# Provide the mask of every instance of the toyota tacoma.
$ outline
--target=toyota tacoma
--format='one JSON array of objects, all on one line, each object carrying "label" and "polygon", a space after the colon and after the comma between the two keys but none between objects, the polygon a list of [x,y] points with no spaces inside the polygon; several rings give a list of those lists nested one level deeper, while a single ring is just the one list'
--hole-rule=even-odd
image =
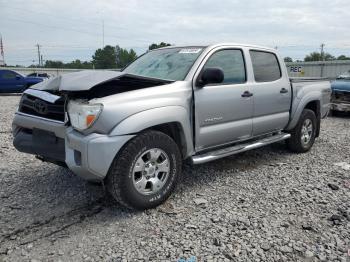
[{"label": "toyota tacoma", "polygon": [[66,166],[76,174],[89,181],[101,181],[116,200],[127,207],[137,209],[153,208],[166,200],[174,189],[180,177],[183,160],[188,160],[196,165],[284,140],[292,151],[300,153],[309,151],[320,132],[320,121],[329,111],[331,90],[329,81],[325,79],[307,78],[289,78],[283,60],[274,49],[250,45],[232,44],[218,44],[207,46],[168,47],[147,52],[121,71],[83,71],[59,76],[33,86],[24,92],[13,121],[14,145],[19,151],[35,155],[42,160]]}]

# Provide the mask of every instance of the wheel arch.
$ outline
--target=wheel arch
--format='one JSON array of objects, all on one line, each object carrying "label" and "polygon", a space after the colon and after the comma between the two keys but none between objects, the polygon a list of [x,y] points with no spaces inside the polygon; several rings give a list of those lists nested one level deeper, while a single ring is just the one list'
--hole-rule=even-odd
[{"label": "wheel arch", "polygon": [[184,159],[187,154],[187,145],[185,136],[184,131],[182,125],[178,122],[170,122],[162,124],[161,124],[154,126],[148,128],[144,130],[142,130],[142,132],[148,130],[154,130],[159,131],[171,137],[179,147],[182,157]]},{"label": "wheel arch", "polygon": [[136,134],[150,129],[162,132],[170,136],[178,145],[183,158],[185,158],[192,154],[193,150],[193,143],[190,118],[190,114],[183,106],[168,106],[166,107],[155,108],[140,112],[129,117],[120,122],[112,131],[109,135],[123,135]]},{"label": "wheel arch", "polygon": [[285,130],[289,131],[293,129],[297,124],[304,109],[309,109],[313,111],[315,113],[317,121],[316,133],[316,137],[318,137],[320,132],[321,112],[321,100],[319,92],[309,92],[308,94],[304,96],[301,100],[297,99],[293,101],[291,117],[291,120]]}]

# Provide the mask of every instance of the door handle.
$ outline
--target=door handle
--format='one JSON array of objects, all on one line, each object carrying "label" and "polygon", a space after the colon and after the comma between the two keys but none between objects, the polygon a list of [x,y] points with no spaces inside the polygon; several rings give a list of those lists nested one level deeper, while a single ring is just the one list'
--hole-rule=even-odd
[{"label": "door handle", "polygon": [[280,93],[288,93],[288,90],[286,88],[282,88],[280,91]]},{"label": "door handle", "polygon": [[249,97],[253,96],[253,93],[248,92],[250,91],[246,91],[240,96],[243,97]]}]

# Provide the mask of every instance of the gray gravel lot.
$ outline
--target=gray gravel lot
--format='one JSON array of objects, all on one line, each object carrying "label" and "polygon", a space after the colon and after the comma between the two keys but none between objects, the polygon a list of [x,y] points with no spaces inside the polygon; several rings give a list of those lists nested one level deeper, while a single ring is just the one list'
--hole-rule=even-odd
[{"label": "gray gravel lot", "polygon": [[89,184],[63,168],[37,160],[33,156],[17,152],[12,145],[11,122],[19,100],[19,96],[0,96],[0,261],[176,261],[180,258],[189,259],[192,255],[201,261],[350,261],[347,253],[350,248],[350,170],[346,164],[350,164],[350,116],[329,118],[323,121],[321,134],[311,152],[304,154],[293,154],[286,150],[284,143],[275,144],[267,147],[199,166],[184,165],[183,180],[171,198],[163,205],[156,209],[143,212],[130,211],[106,199],[102,186]]}]

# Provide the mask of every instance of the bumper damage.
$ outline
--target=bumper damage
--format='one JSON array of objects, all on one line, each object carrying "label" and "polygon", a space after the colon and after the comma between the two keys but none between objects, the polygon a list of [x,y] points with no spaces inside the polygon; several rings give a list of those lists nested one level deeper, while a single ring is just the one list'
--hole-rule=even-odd
[{"label": "bumper damage", "polygon": [[350,112],[350,103],[332,103],[331,106],[331,110],[345,112]]},{"label": "bumper damage", "polygon": [[61,165],[65,165],[77,175],[87,180],[96,181],[104,179],[117,153],[125,143],[133,137],[133,135],[117,136],[112,136],[93,133],[85,136],[71,128],[64,125],[49,121],[19,114],[16,114],[13,124],[14,145],[17,150],[27,153],[37,155],[39,159]]},{"label": "bumper damage", "polygon": [[331,105],[330,109],[335,111],[350,112],[350,92],[341,90],[333,90],[332,96],[331,99]]}]

